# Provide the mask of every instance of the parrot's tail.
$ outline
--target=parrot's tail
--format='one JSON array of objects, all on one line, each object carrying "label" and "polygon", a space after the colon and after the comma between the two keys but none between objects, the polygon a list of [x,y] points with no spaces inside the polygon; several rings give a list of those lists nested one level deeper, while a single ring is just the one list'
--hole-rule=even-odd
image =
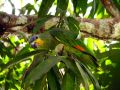
[{"label": "parrot's tail", "polygon": [[92,55],[90,53],[86,52],[84,48],[79,45],[73,47],[85,54],[89,55],[93,62],[98,68],[99,66],[97,62],[97,59]]},{"label": "parrot's tail", "polygon": [[87,52],[83,51],[81,52],[88,55],[89,55],[93,62],[96,66],[96,67],[100,67],[99,66],[97,62],[97,60],[94,56]]}]

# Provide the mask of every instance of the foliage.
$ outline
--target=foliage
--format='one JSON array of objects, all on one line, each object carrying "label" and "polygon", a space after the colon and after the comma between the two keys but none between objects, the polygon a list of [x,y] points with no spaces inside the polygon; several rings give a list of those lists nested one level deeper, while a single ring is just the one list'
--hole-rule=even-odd
[{"label": "foliage", "polygon": [[[90,66],[93,64],[87,62],[83,62],[83,54],[81,54],[80,58],[75,57],[71,48],[68,48],[69,52],[69,53],[65,50],[63,55],[62,56],[58,55],[59,54],[55,52],[55,49],[58,44],[57,45],[53,43],[53,48],[32,48],[29,42],[29,38],[33,36],[28,37],[24,37],[20,33],[20,35],[11,36],[8,38],[2,39],[4,38],[0,38],[0,89],[7,90],[62,90],[101,90],[99,89],[106,90],[116,90],[120,89],[119,85],[120,81],[119,73],[120,69],[120,60],[119,62],[120,57],[119,52],[120,54],[120,44],[119,42],[107,41],[98,40],[93,38],[89,38],[81,39],[91,52],[97,57],[100,67],[98,68],[94,66]],[[21,7],[20,14],[26,14],[24,13],[30,14],[32,9],[37,16],[42,17],[36,21],[36,26],[33,30],[33,34],[37,33],[39,28],[43,26],[46,21],[50,19],[54,16],[59,16],[62,18],[61,19],[57,25],[48,29],[48,31],[52,28],[56,27],[62,29],[66,29],[72,31],[75,36],[70,35],[72,36],[70,37],[76,37],[80,34],[79,31],[80,29],[79,24],[74,17],[79,16],[79,15],[83,17],[90,18],[103,18],[110,17],[110,16],[100,2],[100,0],[46,0],[42,0],[42,2],[38,2],[41,0],[34,0],[35,4],[31,4],[29,3],[22,8]],[[56,10],[55,15],[51,16],[50,17],[51,13],[49,12],[50,8],[54,5],[56,6]],[[120,1],[118,0],[113,0],[114,4],[119,8]],[[15,10],[14,5],[11,0],[9,0],[9,2],[13,7],[13,11]],[[88,8],[91,8],[90,12],[88,13],[87,14]],[[39,6],[39,10],[36,9],[35,6]],[[71,14],[69,15],[71,16],[67,16],[67,13]],[[60,36],[63,38],[65,37]],[[72,10],[73,7],[73,12]]]}]

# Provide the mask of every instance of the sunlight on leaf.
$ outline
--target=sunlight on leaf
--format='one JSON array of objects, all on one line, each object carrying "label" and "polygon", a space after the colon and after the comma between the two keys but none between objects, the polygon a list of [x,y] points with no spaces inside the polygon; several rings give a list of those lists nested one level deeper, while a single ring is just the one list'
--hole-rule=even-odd
[{"label": "sunlight on leaf", "polygon": [[112,61],[110,60],[106,60],[105,63],[105,65],[111,65],[112,63]]}]

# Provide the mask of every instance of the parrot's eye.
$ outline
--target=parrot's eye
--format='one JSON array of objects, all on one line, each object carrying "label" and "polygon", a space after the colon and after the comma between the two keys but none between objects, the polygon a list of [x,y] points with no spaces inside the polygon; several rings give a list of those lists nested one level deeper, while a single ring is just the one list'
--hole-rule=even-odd
[{"label": "parrot's eye", "polygon": [[38,36],[36,36],[35,39],[38,39]]},{"label": "parrot's eye", "polygon": [[29,41],[30,43],[36,40],[37,38],[38,40],[38,36],[32,36]]}]

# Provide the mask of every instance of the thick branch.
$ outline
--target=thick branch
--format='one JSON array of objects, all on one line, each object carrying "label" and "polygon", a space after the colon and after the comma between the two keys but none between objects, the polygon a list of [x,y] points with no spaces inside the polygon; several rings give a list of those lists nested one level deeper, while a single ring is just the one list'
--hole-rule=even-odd
[{"label": "thick branch", "polygon": [[101,2],[108,12],[110,14],[114,17],[119,17],[120,16],[120,12],[118,8],[116,7],[112,1],[113,0],[101,0]]},{"label": "thick branch", "polygon": [[[95,19],[91,19],[79,18],[80,17],[76,18],[80,23],[80,29],[81,29],[80,31],[82,32],[82,36],[85,37],[93,36],[100,39],[110,39],[119,40],[120,38],[120,17],[105,19],[98,19],[100,20]],[[33,29],[35,25],[36,20],[38,19],[37,16],[20,16],[10,15],[2,12],[1,14],[0,12],[0,33],[1,35],[5,33],[3,32],[19,31],[26,32],[24,33],[28,32],[31,32]],[[48,28],[54,25],[59,22],[59,18],[57,17],[55,17],[51,19],[46,22],[44,28]]]}]

